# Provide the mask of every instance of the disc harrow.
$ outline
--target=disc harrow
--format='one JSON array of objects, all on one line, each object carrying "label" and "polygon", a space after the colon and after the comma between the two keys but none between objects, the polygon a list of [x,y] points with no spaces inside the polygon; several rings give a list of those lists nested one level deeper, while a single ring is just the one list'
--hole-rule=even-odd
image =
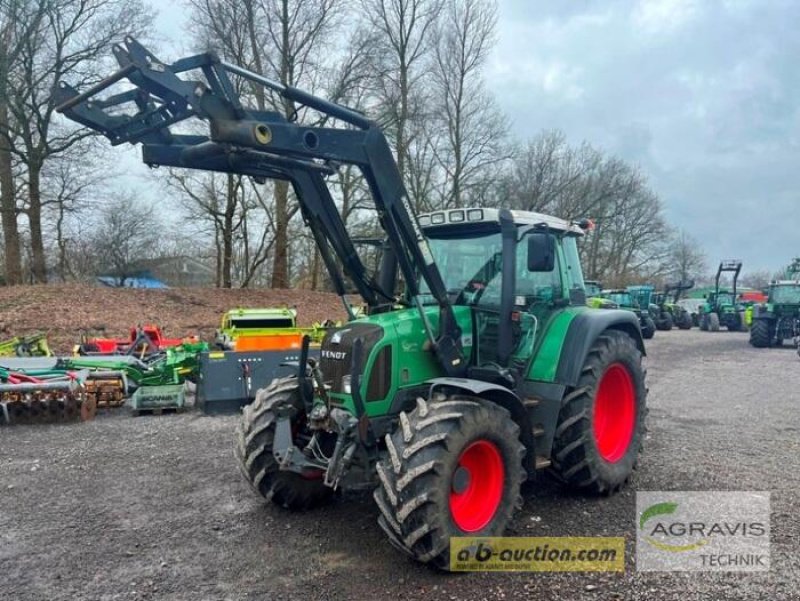
[{"label": "disc harrow", "polygon": [[0,425],[67,422],[76,420],[86,421],[94,418],[96,411],[96,402],[94,396],[87,395],[83,379],[73,373],[46,378],[34,376],[21,372],[13,372],[0,368],[0,421]]}]

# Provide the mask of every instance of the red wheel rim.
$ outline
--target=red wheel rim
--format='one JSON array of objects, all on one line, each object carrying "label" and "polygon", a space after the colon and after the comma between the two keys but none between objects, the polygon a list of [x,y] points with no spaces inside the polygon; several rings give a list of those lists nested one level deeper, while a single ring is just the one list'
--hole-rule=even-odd
[{"label": "red wheel rim", "polygon": [[596,446],[601,457],[606,461],[613,463],[619,461],[626,453],[633,436],[635,421],[635,395],[633,382],[630,373],[621,363],[615,363],[608,367],[598,384],[594,408],[593,430]]},{"label": "red wheel rim", "polygon": [[486,440],[479,440],[470,444],[461,454],[451,483],[450,508],[452,519],[463,532],[474,532],[480,530],[490,523],[496,512],[502,499],[505,477],[503,460],[500,451],[494,443]]}]

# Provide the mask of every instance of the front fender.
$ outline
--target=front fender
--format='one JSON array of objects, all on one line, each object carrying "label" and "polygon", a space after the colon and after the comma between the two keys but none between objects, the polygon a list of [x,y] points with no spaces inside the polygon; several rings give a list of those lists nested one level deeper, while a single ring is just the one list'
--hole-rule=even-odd
[{"label": "front fender", "polygon": [[632,337],[642,355],[647,355],[641,332],[639,318],[631,311],[617,310],[589,311],[577,315],[571,322],[567,330],[558,365],[555,381],[566,386],[576,386],[589,351],[599,335],[606,330],[611,329],[623,331]]}]

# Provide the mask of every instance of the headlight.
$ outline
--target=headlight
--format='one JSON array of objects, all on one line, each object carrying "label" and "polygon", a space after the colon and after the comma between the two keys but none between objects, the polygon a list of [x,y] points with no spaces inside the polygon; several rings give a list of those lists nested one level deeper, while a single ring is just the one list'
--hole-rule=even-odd
[{"label": "headlight", "polygon": [[342,392],[345,394],[351,394],[351,375],[347,374],[342,377]]}]

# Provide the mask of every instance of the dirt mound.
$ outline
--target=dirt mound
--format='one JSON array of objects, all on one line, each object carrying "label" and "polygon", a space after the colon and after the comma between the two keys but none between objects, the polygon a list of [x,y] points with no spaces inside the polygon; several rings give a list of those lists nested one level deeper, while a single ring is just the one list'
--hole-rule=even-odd
[{"label": "dirt mound", "polygon": [[42,331],[47,333],[51,348],[59,354],[68,353],[84,331],[105,336],[126,337],[131,326],[144,323],[155,323],[164,328],[167,336],[175,337],[196,334],[205,340],[211,340],[224,312],[237,307],[251,308],[288,306],[297,308],[299,325],[304,326],[326,319],[343,319],[346,315],[336,294],[299,290],[255,289],[176,288],[161,290],[133,289],[120,289],[71,284],[63,285],[0,287],[0,340]]}]

